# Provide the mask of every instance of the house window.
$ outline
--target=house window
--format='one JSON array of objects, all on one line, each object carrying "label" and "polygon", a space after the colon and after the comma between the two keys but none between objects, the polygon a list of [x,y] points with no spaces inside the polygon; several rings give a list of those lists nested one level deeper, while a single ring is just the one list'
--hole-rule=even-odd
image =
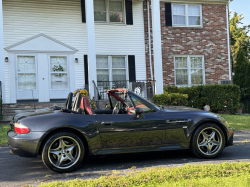
[{"label": "house window", "polygon": [[189,86],[194,85],[205,84],[205,80],[204,63],[204,58],[203,56],[199,56],[190,55],[186,56],[176,56],[174,57],[175,71],[175,82],[177,86]]},{"label": "house window", "polygon": [[94,20],[97,21],[102,21],[106,22],[106,4],[104,0],[94,0]]},{"label": "house window", "polygon": [[177,26],[196,27],[202,26],[202,7],[201,5],[197,5],[179,4],[172,4],[172,18],[173,26]]},{"label": "house window", "polygon": [[124,22],[124,0],[94,0],[94,20],[97,22],[104,22],[111,23],[109,22],[116,23],[120,23]]},{"label": "house window", "polygon": [[124,56],[97,56],[96,60],[97,66],[97,80],[98,82],[109,81],[123,81],[127,80],[127,68],[126,57]]}]

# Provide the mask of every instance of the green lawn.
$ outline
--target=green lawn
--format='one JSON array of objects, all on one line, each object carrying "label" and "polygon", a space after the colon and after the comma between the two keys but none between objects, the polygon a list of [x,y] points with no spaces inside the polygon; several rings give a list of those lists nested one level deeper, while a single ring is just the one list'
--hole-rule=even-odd
[{"label": "green lawn", "polygon": [[7,143],[7,131],[10,130],[10,125],[1,125],[0,123],[0,147],[2,145],[6,145]]},{"label": "green lawn", "polygon": [[97,179],[93,179],[85,180],[77,179],[64,182],[58,181],[52,182],[47,184],[43,183],[39,187],[86,187],[117,187],[115,186],[122,187],[139,186],[144,187],[149,186],[168,187],[201,187],[221,186],[228,187],[250,187],[250,163],[241,163],[224,163],[217,165],[186,165],[182,167],[172,168],[150,168],[145,171],[135,171],[126,175],[119,175],[103,176]]},{"label": "green lawn", "polygon": [[223,114],[219,114],[222,116],[229,122],[230,126],[236,130],[239,130],[250,129],[250,115],[233,115]]}]

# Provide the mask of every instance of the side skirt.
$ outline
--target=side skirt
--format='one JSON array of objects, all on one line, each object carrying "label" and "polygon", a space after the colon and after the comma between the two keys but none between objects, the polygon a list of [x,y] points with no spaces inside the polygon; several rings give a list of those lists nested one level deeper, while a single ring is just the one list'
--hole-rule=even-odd
[{"label": "side skirt", "polygon": [[128,147],[114,148],[110,148],[96,149],[90,150],[90,155],[103,155],[116,154],[131,153],[148,152],[161,151],[172,150],[189,149],[189,144],[175,145],[171,144],[166,144],[164,145],[150,146],[146,146]]}]

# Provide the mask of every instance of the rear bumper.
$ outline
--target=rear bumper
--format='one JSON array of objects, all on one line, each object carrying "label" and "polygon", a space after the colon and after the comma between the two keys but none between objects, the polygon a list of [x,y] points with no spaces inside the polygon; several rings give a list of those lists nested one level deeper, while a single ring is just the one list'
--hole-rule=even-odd
[{"label": "rear bumper", "polygon": [[8,143],[10,150],[10,154],[13,155],[18,155],[22,157],[37,157],[38,155],[38,149],[40,144],[40,140],[44,132],[31,132],[27,134],[17,134],[13,131],[8,131],[7,136],[8,134]]}]

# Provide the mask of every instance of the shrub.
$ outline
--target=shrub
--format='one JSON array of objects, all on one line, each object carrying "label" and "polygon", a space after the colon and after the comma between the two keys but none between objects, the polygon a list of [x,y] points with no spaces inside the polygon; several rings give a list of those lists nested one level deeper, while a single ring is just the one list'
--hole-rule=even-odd
[{"label": "shrub", "polygon": [[169,93],[165,92],[164,94],[157,94],[153,96],[153,100],[159,105],[182,105],[186,106],[188,103],[188,96],[187,94],[173,93]]},{"label": "shrub", "polygon": [[203,109],[205,105],[209,105],[211,107],[211,111],[215,112],[225,110],[225,109],[231,112],[231,113],[235,113],[239,104],[241,94],[239,86],[235,85],[220,85],[217,84],[213,85],[203,85],[188,87],[183,87],[169,86],[165,88],[164,87],[164,92],[167,93],[174,93],[187,94],[188,96],[188,101],[186,106],[194,107],[196,108]]}]

